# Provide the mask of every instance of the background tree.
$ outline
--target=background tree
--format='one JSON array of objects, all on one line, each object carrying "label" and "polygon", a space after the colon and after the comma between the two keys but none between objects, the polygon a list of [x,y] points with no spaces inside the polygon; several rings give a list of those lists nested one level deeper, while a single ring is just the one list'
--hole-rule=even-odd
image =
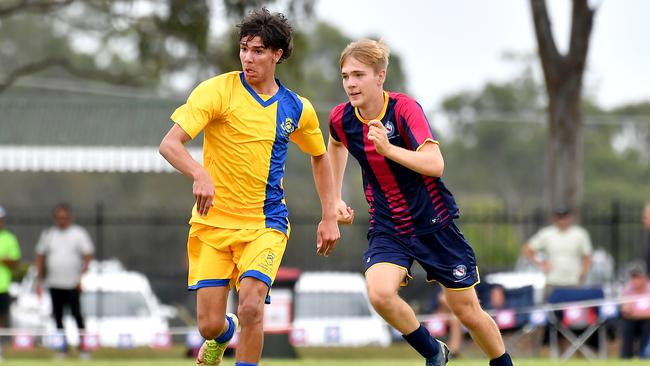
[{"label": "background tree", "polygon": [[595,10],[589,7],[588,0],[573,0],[569,49],[564,55],[559,52],[554,39],[545,0],[530,0],[539,54],[548,95],[548,124],[549,130],[548,146],[549,168],[548,180],[549,208],[553,209],[564,206],[577,207],[581,200],[583,178],[582,135],[580,106],[584,71]]}]

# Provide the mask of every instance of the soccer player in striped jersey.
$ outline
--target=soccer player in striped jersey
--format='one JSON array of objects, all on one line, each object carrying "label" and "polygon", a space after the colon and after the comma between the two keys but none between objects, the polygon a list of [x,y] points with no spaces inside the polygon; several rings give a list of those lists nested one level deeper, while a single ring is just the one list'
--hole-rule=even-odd
[{"label": "soccer player in striped jersey", "polygon": [[[291,28],[284,15],[263,9],[251,12],[240,24],[240,59],[243,70],[225,73],[205,81],[195,88],[184,105],[180,106],[170,117],[175,123],[161,143],[160,152],[175,168],[193,180],[193,192],[196,202],[192,212],[188,241],[189,274],[188,289],[197,291],[197,314],[199,331],[206,340],[199,352],[197,365],[219,365],[226,347],[240,323],[241,329],[236,355],[236,366],[257,366],[262,352],[264,303],[270,301],[269,292],[280,265],[290,231],[282,184],[289,141],[294,141],[301,150],[310,155],[315,183],[321,202],[323,216],[317,231],[317,252],[328,256],[340,236],[336,218],[333,180],[325,145],[314,108],[309,101],[283,86],[275,77],[276,64],[289,57],[292,49]],[[183,145],[200,133],[204,132],[203,165],[193,160]],[[228,294],[232,285],[239,290],[238,316],[225,313]]]},{"label": "soccer player in striped jersey", "polygon": [[418,321],[413,310],[398,294],[399,286],[405,286],[412,277],[409,269],[416,260],[427,273],[427,281],[440,283],[452,311],[469,331],[474,340],[489,357],[491,366],[511,366],[512,362],[506,350],[497,326],[491,317],[481,309],[474,287],[480,280],[473,249],[453,221],[459,217],[459,210],[452,195],[441,180],[444,164],[439,145],[419,104],[407,95],[384,91],[389,53],[383,42],[361,40],[350,44],[343,50],[340,59],[342,82],[349,101],[332,108],[329,119],[330,138],[328,146],[336,188],[337,212],[340,223],[351,223],[354,213],[341,198],[342,184],[348,153],[357,159],[361,167],[366,198],[369,205],[370,223],[368,232],[369,244],[364,256],[369,297],[373,306],[388,323],[402,333],[407,342],[425,358],[427,366],[443,366],[448,360],[448,347],[442,342],[434,339]]}]

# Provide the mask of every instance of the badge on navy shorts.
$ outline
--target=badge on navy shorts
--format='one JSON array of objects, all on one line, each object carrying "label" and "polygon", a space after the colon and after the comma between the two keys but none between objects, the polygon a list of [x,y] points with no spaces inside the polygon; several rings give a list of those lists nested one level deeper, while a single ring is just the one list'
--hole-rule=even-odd
[{"label": "badge on navy shorts", "polygon": [[455,267],[453,271],[453,276],[459,280],[465,278],[467,275],[467,267],[464,265],[459,265]]}]

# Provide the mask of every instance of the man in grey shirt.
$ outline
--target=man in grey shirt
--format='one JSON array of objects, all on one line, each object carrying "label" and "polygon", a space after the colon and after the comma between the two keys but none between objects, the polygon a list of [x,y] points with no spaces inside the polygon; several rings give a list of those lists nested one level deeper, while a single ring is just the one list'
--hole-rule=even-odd
[{"label": "man in grey shirt", "polygon": [[[82,335],[85,328],[84,320],[80,309],[81,275],[87,270],[94,251],[93,244],[86,230],[80,226],[72,224],[70,207],[66,204],[58,204],[53,210],[53,217],[55,225],[42,232],[36,247],[37,288],[38,294],[42,293],[43,283],[47,286],[51,295],[53,314],[58,329],[63,331],[63,313],[65,306],[69,308]],[[80,344],[83,352],[83,338]]]},{"label": "man in grey shirt", "polygon": [[[531,261],[546,273],[546,297],[554,288],[578,286],[583,285],[591,264],[592,246],[589,234],[585,229],[573,223],[573,212],[568,209],[561,209],[554,212],[553,225],[543,228],[530,238],[523,248],[523,252]],[[544,260],[540,260],[535,254],[544,253]]]}]

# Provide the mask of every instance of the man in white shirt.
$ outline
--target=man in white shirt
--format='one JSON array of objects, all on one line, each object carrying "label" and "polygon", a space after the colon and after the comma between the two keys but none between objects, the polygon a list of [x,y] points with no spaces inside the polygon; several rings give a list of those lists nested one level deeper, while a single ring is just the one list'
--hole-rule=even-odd
[{"label": "man in white shirt", "polygon": [[[530,238],[523,248],[523,253],[536,265],[543,270],[546,275],[546,295],[550,294],[552,288],[578,286],[583,284],[591,264],[592,245],[589,235],[585,229],[573,223],[573,212],[568,209],[561,209],[554,212],[553,224],[543,228]],[[536,254],[544,254],[540,257]]]},{"label": "man in white shirt", "polygon": [[84,332],[85,326],[80,306],[81,280],[82,273],[86,272],[94,251],[94,246],[86,230],[80,226],[72,224],[70,207],[66,204],[58,204],[53,210],[53,217],[55,225],[42,231],[36,249],[37,290],[40,295],[44,284],[47,286],[51,295],[53,314],[58,329],[63,331],[63,312],[65,307],[69,307],[79,329],[80,335]]}]

